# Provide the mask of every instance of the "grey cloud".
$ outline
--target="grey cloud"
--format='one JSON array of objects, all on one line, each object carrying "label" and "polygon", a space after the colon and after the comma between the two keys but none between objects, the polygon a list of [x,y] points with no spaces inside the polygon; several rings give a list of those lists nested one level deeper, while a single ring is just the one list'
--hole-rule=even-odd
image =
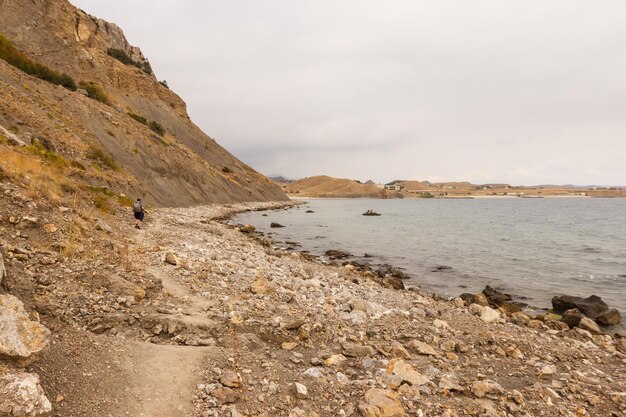
[{"label": "grey cloud", "polygon": [[626,118],[626,54],[626,4],[618,0],[595,3],[576,0],[538,1],[490,0],[471,2],[462,0],[430,1],[316,0],[223,1],[109,0],[72,0],[89,13],[120,23],[132,43],[144,49],[160,79],[167,79],[171,87],[187,101],[192,119],[233,153],[262,172],[298,177],[320,174],[386,181],[398,178],[524,183],[622,184],[626,182]]}]

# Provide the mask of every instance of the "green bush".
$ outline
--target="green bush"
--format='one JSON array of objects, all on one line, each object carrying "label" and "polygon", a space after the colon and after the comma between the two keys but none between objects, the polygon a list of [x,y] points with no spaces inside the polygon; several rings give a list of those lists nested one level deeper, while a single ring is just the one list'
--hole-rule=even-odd
[{"label": "green bush", "polygon": [[60,85],[72,91],[76,91],[77,87],[72,77],[64,73],[60,73],[34,61],[25,54],[14,47],[10,40],[0,33],[0,58],[4,60],[11,65],[19,69],[28,74],[56,85]]},{"label": "green bush", "polygon": [[101,165],[102,167],[112,169],[110,170],[118,171],[119,167],[112,156],[105,151],[97,147],[92,146],[89,151],[87,155],[88,157]]},{"label": "green bush", "polygon": [[111,105],[111,102],[109,98],[101,88],[97,85],[91,82],[87,83],[83,82],[79,85],[87,91],[88,97],[107,105]]},{"label": "green bush", "polygon": [[113,48],[109,48],[107,51],[107,54],[117,60],[126,65],[134,66],[140,69],[148,74],[152,74],[152,70],[150,64],[146,61],[140,63],[133,60],[125,51]]},{"label": "green bush", "polygon": [[152,131],[156,133],[160,136],[163,136],[165,133],[165,128],[157,122],[155,121],[150,121],[148,125],[148,126]]},{"label": "green bush", "polygon": [[135,120],[140,123],[146,125],[148,125],[148,122],[146,118],[144,117],[131,112],[128,112],[127,115]]}]

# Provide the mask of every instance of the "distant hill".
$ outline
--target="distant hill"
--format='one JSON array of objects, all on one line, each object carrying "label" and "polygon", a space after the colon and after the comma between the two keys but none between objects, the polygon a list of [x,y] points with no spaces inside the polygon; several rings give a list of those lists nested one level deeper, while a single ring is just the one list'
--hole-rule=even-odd
[{"label": "distant hill", "polygon": [[359,198],[402,198],[402,194],[397,192],[388,191],[370,183],[364,184],[352,179],[336,178],[325,176],[316,176],[307,178],[288,184],[283,184],[283,190],[288,194],[309,197]]}]

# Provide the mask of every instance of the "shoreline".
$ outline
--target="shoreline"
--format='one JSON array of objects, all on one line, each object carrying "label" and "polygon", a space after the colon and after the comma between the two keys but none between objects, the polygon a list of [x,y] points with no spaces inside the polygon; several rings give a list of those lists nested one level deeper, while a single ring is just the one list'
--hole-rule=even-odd
[{"label": "shoreline", "polygon": [[[297,240],[286,242],[278,241],[273,234],[256,230],[248,235],[261,244],[288,253],[296,253],[322,265],[346,266],[350,265],[358,271],[377,275],[382,279],[387,278],[383,285],[387,285],[395,289],[404,289],[415,291],[427,292],[429,296],[450,301],[462,294],[448,296],[424,287],[413,274],[405,272],[405,268],[388,263],[382,258],[375,255],[365,256],[358,256],[341,247],[328,247],[322,250],[322,255],[299,249],[302,245]],[[523,304],[523,312],[534,317],[538,317],[555,314],[552,306],[545,306],[531,305],[526,302],[527,298],[524,294],[507,294],[511,298],[511,302]],[[306,204],[306,200],[302,197],[298,203],[281,207],[271,207],[252,210],[235,211],[223,219],[226,226],[236,228],[243,225],[228,222],[235,216],[242,213],[252,211],[265,211],[277,208],[283,208],[287,209]],[[626,325],[622,323],[615,326],[609,326],[602,329],[608,334],[615,334],[626,338]],[[553,198],[592,198],[587,196],[553,196]],[[513,196],[485,196],[484,198],[520,198]],[[328,256],[328,252],[338,252],[341,257]],[[380,263],[371,264],[368,259],[376,260]],[[408,280],[414,280],[415,284],[407,283]],[[485,288],[489,287],[489,283],[483,283]],[[563,295],[555,293],[553,296]]]},{"label": "shoreline", "polygon": [[[448,300],[419,290],[397,290],[355,267],[325,264],[303,255],[270,248],[219,219],[245,210],[282,209],[291,202],[200,206],[189,208],[159,208],[151,210],[141,231],[132,228],[132,217],[125,211],[103,218],[100,228],[93,232],[83,255],[67,258],[34,249],[24,264],[11,258],[7,262],[11,287],[52,331],[50,348],[29,371],[38,373],[46,395],[53,400],[53,413],[67,417],[87,415],[150,415],[154,417],[186,416],[309,417],[431,416],[442,417],[561,414],[568,417],[611,415],[626,411],[626,382],[620,376],[626,356],[626,339],[605,335],[596,335],[581,329],[567,330],[549,318],[539,322],[523,313],[510,314],[459,299]],[[46,274],[36,274],[36,295],[29,275],[16,273],[21,265],[39,272],[42,264]]]}]

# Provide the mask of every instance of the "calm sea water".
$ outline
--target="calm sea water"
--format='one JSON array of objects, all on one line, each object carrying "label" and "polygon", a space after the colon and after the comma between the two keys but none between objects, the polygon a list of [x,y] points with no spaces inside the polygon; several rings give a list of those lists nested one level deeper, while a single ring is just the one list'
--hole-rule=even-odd
[{"label": "calm sea water", "polygon": [[[358,256],[374,255],[370,263],[387,263],[403,268],[412,277],[408,283],[448,296],[456,296],[463,292],[479,292],[487,284],[505,291],[539,308],[549,307],[553,295],[566,294],[582,296],[599,295],[611,306],[626,314],[626,199],[545,198],[541,199],[510,198],[506,199],[416,199],[394,200],[346,199],[308,199],[306,205],[291,209],[266,212],[267,218],[261,212],[245,213],[236,217],[233,221],[252,224],[262,231],[268,233],[278,242],[295,241],[302,245],[301,249],[322,255],[327,249],[341,249]],[[379,217],[362,216],[368,208],[383,214]],[[270,229],[270,222],[282,223],[286,228]],[[442,264],[451,268],[440,272],[432,271]]]}]

